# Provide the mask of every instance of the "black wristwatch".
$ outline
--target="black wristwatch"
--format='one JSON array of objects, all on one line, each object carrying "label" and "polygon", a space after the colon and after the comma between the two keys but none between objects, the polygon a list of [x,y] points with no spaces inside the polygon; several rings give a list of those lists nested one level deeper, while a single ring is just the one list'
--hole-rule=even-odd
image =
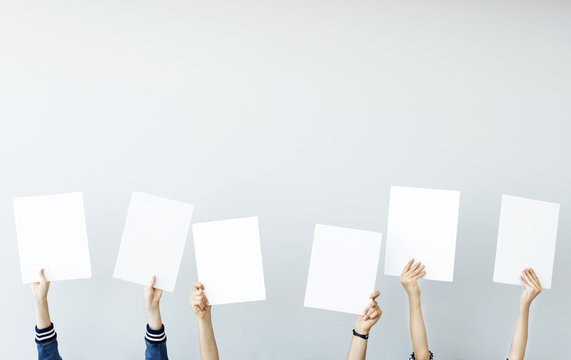
[{"label": "black wristwatch", "polygon": [[364,334],[360,334],[355,331],[355,329],[353,329],[353,335],[361,338],[365,340],[368,340],[369,336],[369,334],[363,335]]}]

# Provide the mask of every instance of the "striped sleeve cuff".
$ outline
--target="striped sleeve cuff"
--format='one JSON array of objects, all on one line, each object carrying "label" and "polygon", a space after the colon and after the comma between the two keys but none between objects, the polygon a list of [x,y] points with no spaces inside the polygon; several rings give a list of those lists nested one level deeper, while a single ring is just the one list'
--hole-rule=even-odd
[{"label": "striped sleeve cuff", "polygon": [[146,333],[145,338],[149,343],[156,344],[166,342],[166,337],[164,325],[162,325],[161,329],[157,330],[152,330],[147,323],[146,329]]},{"label": "striped sleeve cuff", "polygon": [[53,322],[49,327],[42,329],[38,329],[37,325],[35,328],[35,342],[39,344],[42,344],[57,338],[57,334],[54,327]]}]

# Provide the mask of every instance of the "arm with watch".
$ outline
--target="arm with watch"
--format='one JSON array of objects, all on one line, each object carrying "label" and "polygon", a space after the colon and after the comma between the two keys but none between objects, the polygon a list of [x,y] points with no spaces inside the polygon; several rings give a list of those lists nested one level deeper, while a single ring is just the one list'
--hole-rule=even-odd
[{"label": "arm with watch", "polygon": [[371,294],[370,298],[371,300],[369,304],[365,309],[362,316],[357,314],[353,331],[353,335],[348,355],[347,356],[347,360],[364,360],[366,357],[367,344],[370,330],[378,321],[382,315],[382,311],[379,307],[376,299],[381,293],[377,290]]}]

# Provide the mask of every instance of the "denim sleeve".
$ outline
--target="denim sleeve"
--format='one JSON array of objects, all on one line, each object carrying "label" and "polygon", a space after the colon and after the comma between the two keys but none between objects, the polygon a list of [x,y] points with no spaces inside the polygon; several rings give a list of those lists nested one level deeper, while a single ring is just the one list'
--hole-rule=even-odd
[{"label": "denim sleeve", "polygon": [[145,342],[146,345],[145,360],[168,360],[167,350],[166,345],[166,337],[164,325],[162,326],[160,330],[153,330],[147,325],[146,329]]},{"label": "denim sleeve", "polygon": [[47,328],[41,329],[35,328],[35,340],[37,348],[38,356],[38,360],[62,360],[59,354],[58,348],[57,335],[53,323]]}]

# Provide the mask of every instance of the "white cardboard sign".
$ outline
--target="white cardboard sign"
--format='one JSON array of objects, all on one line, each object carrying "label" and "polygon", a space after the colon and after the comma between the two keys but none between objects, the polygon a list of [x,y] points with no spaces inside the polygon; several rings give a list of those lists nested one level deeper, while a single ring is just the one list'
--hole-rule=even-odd
[{"label": "white cardboard sign", "polygon": [[382,237],[381,233],[366,231],[323,225],[316,225],[315,230],[305,296],[304,306],[308,307],[354,314],[362,314],[369,301],[370,294],[374,291],[380,253]]},{"label": "white cardboard sign", "polygon": [[385,268],[385,275],[399,276],[407,263],[412,258],[423,263],[426,267],[427,273],[425,279],[448,281],[453,281],[460,193],[459,191],[429,189],[391,186],[388,223]]},{"label": "white cardboard sign", "polygon": [[550,289],[552,284],[552,279],[560,204],[547,202],[506,195],[502,195],[502,201],[493,282],[520,285],[519,275],[524,268],[533,268],[540,281],[543,288]]},{"label": "white cardboard sign", "polygon": [[13,200],[22,278],[23,283],[39,282],[39,271],[44,268],[46,277],[49,281],[91,278],[91,269],[87,235],[82,193],[69,193],[64,194],[16,198]]},{"label": "white cardboard sign", "polygon": [[182,202],[137,192],[133,192],[128,212],[113,277],[143,285],[147,284],[152,275],[156,276],[155,288],[171,292],[174,290],[193,212],[193,205]]},{"label": "white cardboard sign", "polygon": [[257,217],[244,218],[209,222],[193,224],[193,232],[198,279],[205,287],[205,293],[211,305],[215,305],[244,302],[265,300],[266,296],[264,278],[259,230]]}]

